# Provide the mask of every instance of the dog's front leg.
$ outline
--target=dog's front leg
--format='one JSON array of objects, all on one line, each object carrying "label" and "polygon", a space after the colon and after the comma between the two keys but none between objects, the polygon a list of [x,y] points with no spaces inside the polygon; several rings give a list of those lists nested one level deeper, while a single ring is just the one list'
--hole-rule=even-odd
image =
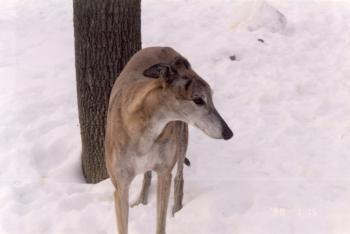
[{"label": "dog's front leg", "polygon": [[172,216],[184,206],[182,204],[183,200],[183,190],[184,186],[183,171],[183,158],[180,158],[177,163],[177,173],[174,180],[174,203],[172,211]]},{"label": "dog's front leg", "polygon": [[116,212],[117,218],[117,222],[118,230],[119,234],[128,234],[128,222],[129,202],[129,189],[131,181],[131,180],[128,179],[127,181],[117,181],[117,184],[116,189],[114,195]]},{"label": "dog's front leg", "polygon": [[183,207],[183,194],[184,184],[183,173],[186,151],[187,151],[188,139],[188,125],[185,123],[180,122],[178,123],[179,129],[179,138],[180,142],[177,146],[176,156],[177,158],[177,173],[174,179],[174,204],[172,210],[172,215],[173,215]]},{"label": "dog's front leg", "polygon": [[160,174],[158,174],[157,197],[157,223],[156,234],[165,234],[166,220],[168,203],[170,191],[171,182],[172,174],[171,176],[171,171],[167,171],[167,172]]}]

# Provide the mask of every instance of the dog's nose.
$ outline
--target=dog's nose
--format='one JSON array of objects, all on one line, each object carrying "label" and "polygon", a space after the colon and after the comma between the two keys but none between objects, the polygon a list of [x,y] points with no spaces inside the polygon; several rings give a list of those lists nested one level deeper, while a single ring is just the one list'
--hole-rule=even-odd
[{"label": "dog's nose", "polygon": [[224,140],[228,140],[233,137],[233,133],[229,127],[225,127],[223,130],[222,135]]},{"label": "dog's nose", "polygon": [[222,137],[224,140],[228,140],[233,137],[233,133],[227,124],[224,120],[219,114],[216,110],[214,110],[219,119],[220,119],[222,131]]}]

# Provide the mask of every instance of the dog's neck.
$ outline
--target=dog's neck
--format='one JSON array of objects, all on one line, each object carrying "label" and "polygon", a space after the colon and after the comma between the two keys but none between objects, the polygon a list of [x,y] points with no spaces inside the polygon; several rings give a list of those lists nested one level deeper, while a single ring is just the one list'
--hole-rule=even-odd
[{"label": "dog's neck", "polygon": [[129,123],[128,135],[130,136],[130,147],[135,150],[137,154],[142,155],[147,154],[151,149],[154,145],[167,124],[171,121],[177,120],[173,115],[169,113],[169,107],[168,109],[169,102],[166,96],[161,88],[156,87],[147,91],[142,90],[138,92],[139,100],[136,101],[131,108],[131,110],[125,119],[127,119]]},{"label": "dog's neck", "polygon": [[137,145],[138,152],[143,155],[150,151],[163,131],[167,123],[171,121],[171,119],[161,117],[160,119],[158,114],[154,114],[156,115],[152,116],[146,124],[147,124],[144,131],[140,135]]}]

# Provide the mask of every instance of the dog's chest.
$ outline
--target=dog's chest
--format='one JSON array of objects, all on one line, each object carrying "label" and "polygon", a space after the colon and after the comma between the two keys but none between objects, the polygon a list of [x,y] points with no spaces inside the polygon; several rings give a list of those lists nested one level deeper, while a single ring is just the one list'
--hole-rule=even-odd
[{"label": "dog's chest", "polygon": [[[141,174],[147,172],[145,171],[153,170],[158,167],[160,167],[168,165],[173,161],[173,157],[175,157],[175,153],[173,147],[169,144],[168,147],[163,147],[157,146],[147,153],[143,155],[134,157],[133,164],[134,162],[134,168],[136,174]],[[163,149],[165,148],[166,150]]]},{"label": "dog's chest", "polygon": [[153,153],[148,153],[148,154],[140,156],[135,157],[134,160],[134,166],[136,174],[140,174],[153,169],[154,165],[158,163],[161,163],[159,161],[158,155],[152,154]]}]

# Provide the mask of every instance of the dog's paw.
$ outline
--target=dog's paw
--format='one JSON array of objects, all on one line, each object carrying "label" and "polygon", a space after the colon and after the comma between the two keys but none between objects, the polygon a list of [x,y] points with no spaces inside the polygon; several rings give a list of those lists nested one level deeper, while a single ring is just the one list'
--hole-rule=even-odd
[{"label": "dog's paw", "polygon": [[140,198],[138,199],[133,203],[129,206],[132,208],[141,204],[143,205],[147,205],[148,201],[146,200],[148,199]]},{"label": "dog's paw", "polygon": [[179,203],[180,204],[174,204],[172,210],[172,215],[174,218],[175,213],[182,209],[183,207],[183,205]]}]

